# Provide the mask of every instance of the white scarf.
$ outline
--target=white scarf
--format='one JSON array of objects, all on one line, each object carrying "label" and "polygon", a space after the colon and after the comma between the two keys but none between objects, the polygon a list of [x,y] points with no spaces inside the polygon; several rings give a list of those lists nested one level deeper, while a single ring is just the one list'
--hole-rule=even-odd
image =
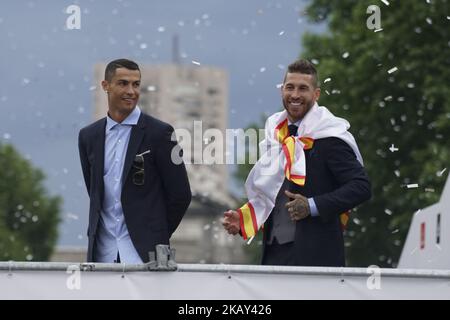
[{"label": "white scarf", "polygon": [[287,114],[286,110],[274,114],[267,119],[265,127],[265,139],[260,144],[261,156],[250,172],[245,183],[246,192],[249,201],[238,210],[240,217],[241,232],[244,239],[254,236],[268,218],[275,205],[275,201],[285,178],[303,187],[306,180],[306,166],[304,149],[310,149],[313,145],[314,140],[330,137],[336,137],[347,143],[354,151],[359,162],[363,165],[363,161],[355,140],[351,133],[347,131],[350,127],[349,121],[335,116],[326,108],[315,103],[301,122],[296,137],[289,136]]}]

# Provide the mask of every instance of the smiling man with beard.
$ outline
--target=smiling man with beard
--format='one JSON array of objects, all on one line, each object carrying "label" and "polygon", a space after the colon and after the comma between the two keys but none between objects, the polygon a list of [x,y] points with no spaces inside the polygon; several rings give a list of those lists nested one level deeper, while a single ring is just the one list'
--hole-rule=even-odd
[{"label": "smiling man with beard", "polygon": [[[174,130],[170,125],[143,113],[137,105],[139,99],[141,74],[138,66],[135,62],[125,59],[111,61],[107,66],[102,86],[108,98],[108,113],[106,117],[80,130],[79,137],[79,150],[82,169],[90,201],[88,236],[88,261],[105,263],[122,262],[129,264],[137,264],[149,261],[149,252],[156,251],[155,246],[159,244],[168,245],[170,237],[179,224],[191,200],[191,193],[185,167],[181,159],[182,153],[173,134]],[[180,156],[172,159],[173,150]]]},{"label": "smiling man with beard", "polygon": [[354,138],[348,130],[350,126],[346,120],[335,116],[326,108],[317,104],[320,94],[316,69],[308,60],[298,60],[288,66],[281,90],[282,100],[285,110],[274,114],[268,118],[265,128],[265,143],[268,147],[251,171],[245,184],[248,200],[239,210],[229,210],[224,213],[223,225],[229,234],[240,234],[245,239],[254,235],[264,224],[263,251],[262,264],[269,265],[326,266],[345,266],[343,231],[351,209],[370,198],[371,189],[368,177],[363,166],[363,161]]}]

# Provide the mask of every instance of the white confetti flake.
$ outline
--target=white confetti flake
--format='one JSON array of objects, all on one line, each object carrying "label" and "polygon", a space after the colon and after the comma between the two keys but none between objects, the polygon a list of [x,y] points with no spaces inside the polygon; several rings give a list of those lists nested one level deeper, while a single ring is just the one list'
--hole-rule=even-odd
[{"label": "white confetti flake", "polygon": [[253,236],[247,241],[247,245],[250,245],[252,241],[254,238],[254,236]]},{"label": "white confetti flake", "polygon": [[425,188],[425,192],[435,192],[435,189],[433,188]]},{"label": "white confetti flake", "polygon": [[199,65],[201,65],[200,62],[199,62],[192,60],[192,64]]},{"label": "white confetti flake", "polygon": [[390,148],[388,149],[392,152],[395,152],[399,150],[399,149],[394,146],[394,144],[391,144]]},{"label": "white confetti flake", "polygon": [[163,26],[159,26],[157,30],[157,31],[162,33],[163,32],[165,31],[165,27]]},{"label": "white confetti flake", "polygon": [[345,52],[344,54],[343,52],[342,58],[347,59],[349,56],[349,52]]},{"label": "white confetti flake", "polygon": [[261,73],[266,71],[266,68],[265,67],[261,67],[260,70]]},{"label": "white confetti flake", "polygon": [[385,209],[384,212],[388,215],[392,215],[392,211],[389,209]]},{"label": "white confetti flake", "polygon": [[393,234],[400,232],[399,231],[399,229],[396,229],[391,232]]},{"label": "white confetti flake", "polygon": [[326,83],[332,80],[330,79],[332,78],[328,78],[324,80],[324,83]]},{"label": "white confetti flake", "polygon": [[426,20],[427,23],[431,25],[433,24],[431,23],[433,23],[431,18],[427,17]]},{"label": "white confetti flake", "polygon": [[93,91],[98,87],[96,86],[90,86],[89,89],[89,91]]},{"label": "white confetti flake", "polygon": [[391,68],[389,71],[388,69],[388,74],[391,74],[397,71],[399,69],[396,67]]},{"label": "white confetti flake", "polygon": [[374,32],[380,32],[384,30],[381,28],[379,29],[375,29]]},{"label": "white confetti flake", "polygon": [[78,215],[72,214],[73,213],[68,213],[67,216],[67,218],[74,220],[78,220],[79,219]]},{"label": "white confetti flake", "polygon": [[141,43],[140,45],[140,49],[146,49],[147,48],[147,44],[145,43]]},{"label": "white confetti flake", "polygon": [[279,89],[282,88],[283,84],[281,83],[280,83],[275,86]]},{"label": "white confetti flake", "polygon": [[284,29],[283,31],[279,32],[280,37],[281,36],[285,33]]},{"label": "white confetti flake", "polygon": [[387,6],[389,6],[390,3],[386,0],[380,0]]},{"label": "white confetti flake", "polygon": [[437,176],[440,177],[442,176],[447,169],[448,168],[444,168],[444,169],[436,173]]},{"label": "white confetti flake", "polygon": [[409,189],[414,188],[418,188],[419,185],[417,184],[409,184],[405,186]]}]

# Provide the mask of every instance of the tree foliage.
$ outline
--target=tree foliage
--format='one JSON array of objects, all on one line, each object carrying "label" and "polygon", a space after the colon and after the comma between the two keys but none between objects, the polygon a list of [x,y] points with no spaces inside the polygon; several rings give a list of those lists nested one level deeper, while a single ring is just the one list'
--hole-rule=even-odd
[{"label": "tree foliage", "polygon": [[0,145],[0,260],[21,260],[48,261],[57,239],[57,226],[59,222],[60,198],[47,195],[43,185],[44,175],[39,169],[33,168],[30,162],[22,157],[11,145]]}]

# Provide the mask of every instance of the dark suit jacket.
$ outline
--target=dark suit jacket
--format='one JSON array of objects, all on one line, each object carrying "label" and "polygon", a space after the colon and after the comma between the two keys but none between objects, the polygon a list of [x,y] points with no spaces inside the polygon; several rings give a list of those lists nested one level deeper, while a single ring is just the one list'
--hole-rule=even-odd
[{"label": "dark suit jacket", "polygon": [[[169,244],[169,239],[179,224],[191,200],[191,192],[184,163],[174,164],[171,159],[172,151],[183,154],[177,143],[172,141],[171,137],[174,130],[171,126],[141,112],[137,125],[132,128],[124,165],[122,177],[123,181],[121,199],[124,217],[132,242],[142,260],[148,263],[150,251],[155,251],[155,244]],[[96,234],[102,207],[104,192],[104,182],[103,178],[104,164],[105,134],[106,117],[80,130],[79,137],[79,150],[82,169],[90,201],[88,236],[89,240],[87,261],[95,261],[93,256]],[[132,180],[133,174],[138,170],[132,165],[136,154],[142,153],[150,149],[150,154],[144,155],[144,162],[145,180],[144,185],[135,185]]]},{"label": "dark suit jacket", "polygon": [[[313,148],[305,151],[306,159],[306,181],[303,187],[291,183],[290,192],[298,193],[308,198],[314,198],[320,217],[308,217],[302,220],[297,221],[294,243],[295,265],[304,266],[344,266],[345,262],[343,234],[340,222],[339,215],[355,207],[371,197],[371,188],[368,177],[350,146],[339,138],[330,137],[314,141]],[[270,231],[271,225],[270,217],[265,227]],[[264,245],[268,233],[264,234]]]}]

